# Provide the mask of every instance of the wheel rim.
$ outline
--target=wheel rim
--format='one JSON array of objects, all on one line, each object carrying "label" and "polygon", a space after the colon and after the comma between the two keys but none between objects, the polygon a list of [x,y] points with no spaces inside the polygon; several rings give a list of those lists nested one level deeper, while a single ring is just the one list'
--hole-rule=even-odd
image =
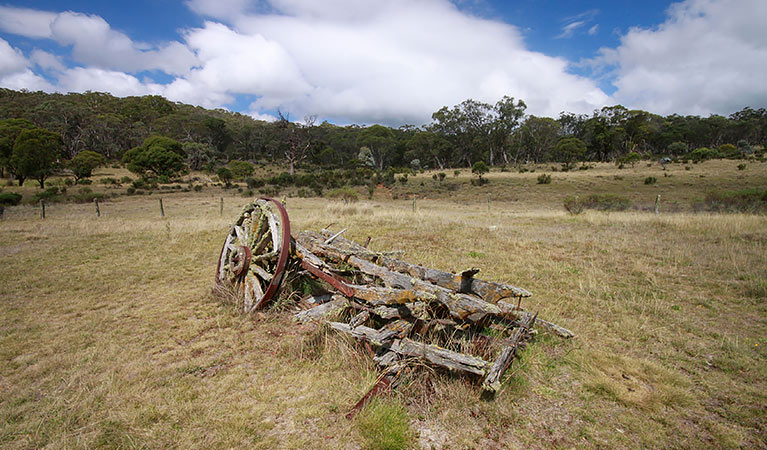
[{"label": "wheel rim", "polygon": [[279,292],[291,251],[291,235],[288,214],[281,202],[270,198],[263,197],[245,206],[230,230],[222,247],[216,272],[216,283],[222,285],[229,284],[238,296],[242,296],[244,312],[251,312],[264,306]]}]

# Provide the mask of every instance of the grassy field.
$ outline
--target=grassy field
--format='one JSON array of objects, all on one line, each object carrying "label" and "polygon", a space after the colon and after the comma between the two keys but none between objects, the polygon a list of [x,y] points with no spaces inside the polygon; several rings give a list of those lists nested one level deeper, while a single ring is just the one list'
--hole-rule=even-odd
[{"label": "grassy field", "polygon": [[[163,195],[167,217],[160,218],[156,195],[123,197],[101,204],[102,217],[96,219],[92,204],[50,204],[45,222],[30,205],[6,208],[0,235],[0,448],[399,448],[767,448],[767,217],[758,215],[691,213],[692,204],[709,190],[767,186],[767,164],[751,163],[741,171],[735,161],[714,161],[692,166],[672,165],[665,176],[659,166],[618,169],[603,164],[589,170],[553,174],[551,185],[535,184],[543,166],[534,173],[491,173],[489,185],[471,188],[467,171],[455,178],[451,171],[442,185],[424,173],[370,199],[349,205],[323,199],[287,199],[294,230],[348,227],[347,237],[360,241],[371,235],[374,250],[404,249],[406,260],[448,270],[481,267],[480,277],[516,284],[534,293],[523,305],[578,334],[569,342],[543,334],[520,355],[495,401],[482,400],[476,384],[419,369],[403,386],[350,421],[343,415],[375,381],[377,373],[369,358],[348,341],[315,325],[295,325],[290,310],[272,309],[247,318],[210,294],[218,252],[230,223],[246,200],[233,191],[226,192],[224,214],[219,216],[220,189]],[[660,192],[664,201],[660,216],[645,211],[565,213],[561,201],[567,194],[619,193],[648,208]],[[411,193],[425,196],[412,212]],[[122,176],[118,169],[107,169],[98,176]],[[654,186],[642,183],[647,176],[658,177]],[[462,183],[455,191],[444,183]]]}]

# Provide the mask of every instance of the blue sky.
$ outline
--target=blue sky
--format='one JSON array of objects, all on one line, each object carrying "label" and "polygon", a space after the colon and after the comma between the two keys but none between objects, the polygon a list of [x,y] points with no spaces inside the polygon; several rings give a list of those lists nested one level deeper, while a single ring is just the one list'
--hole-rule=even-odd
[{"label": "blue sky", "polygon": [[157,94],[179,101],[209,107],[224,107],[269,120],[278,108],[296,118],[311,114],[338,123],[425,124],[433,111],[469,98],[493,103],[505,95],[525,100],[530,114],[556,116],[561,111],[587,113],[613,103],[663,114],[728,114],[746,106],[767,107],[767,84],[762,81],[767,65],[767,2],[763,0],[606,1],[370,0],[231,0],[44,1],[0,2],[0,87],[52,91],[107,91],[119,96]]}]

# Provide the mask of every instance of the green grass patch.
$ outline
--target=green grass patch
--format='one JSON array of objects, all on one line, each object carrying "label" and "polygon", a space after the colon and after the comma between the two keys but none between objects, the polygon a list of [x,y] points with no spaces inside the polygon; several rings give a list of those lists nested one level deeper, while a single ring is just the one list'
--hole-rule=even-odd
[{"label": "green grass patch", "polygon": [[404,449],[411,446],[415,435],[410,428],[408,415],[406,410],[398,401],[390,399],[383,400],[375,398],[360,414],[357,421],[358,429],[365,442],[365,447],[372,450],[389,450]]}]

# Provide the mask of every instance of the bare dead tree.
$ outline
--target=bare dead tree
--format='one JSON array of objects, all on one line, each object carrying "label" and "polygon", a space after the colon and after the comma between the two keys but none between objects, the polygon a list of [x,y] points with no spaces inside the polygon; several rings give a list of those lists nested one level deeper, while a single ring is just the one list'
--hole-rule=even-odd
[{"label": "bare dead tree", "polygon": [[281,140],[284,146],[284,155],[289,167],[290,176],[294,174],[296,166],[309,156],[311,147],[311,139],[310,130],[316,120],[316,115],[308,115],[304,117],[303,123],[294,123],[289,120],[289,113],[286,117],[278,109],[278,129],[280,130]]}]

